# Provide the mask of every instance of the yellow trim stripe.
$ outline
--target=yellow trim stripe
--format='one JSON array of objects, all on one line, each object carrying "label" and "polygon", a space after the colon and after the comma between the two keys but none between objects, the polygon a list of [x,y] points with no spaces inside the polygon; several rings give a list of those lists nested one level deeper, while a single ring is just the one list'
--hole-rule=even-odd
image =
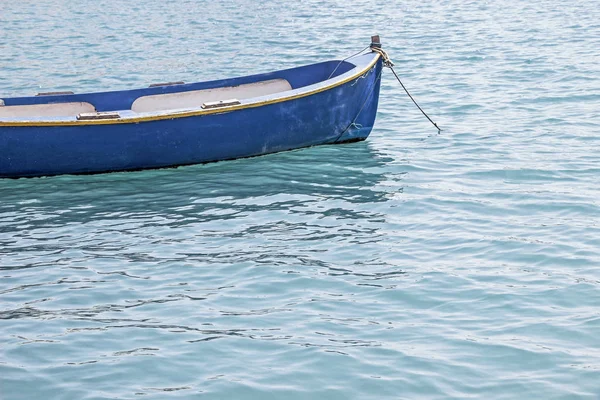
[{"label": "yellow trim stripe", "polygon": [[259,107],[305,97],[325,91],[342,85],[359,77],[371,69],[382,55],[376,52],[374,59],[362,70],[340,81],[305,92],[284,97],[268,100],[246,104],[236,105],[214,109],[201,109],[190,111],[184,111],[176,113],[118,119],[102,120],[84,120],[54,121],[0,121],[0,127],[9,126],[13,127],[18,126],[74,126],[97,125],[112,125],[136,123],[180,118],[196,116],[208,115]]}]

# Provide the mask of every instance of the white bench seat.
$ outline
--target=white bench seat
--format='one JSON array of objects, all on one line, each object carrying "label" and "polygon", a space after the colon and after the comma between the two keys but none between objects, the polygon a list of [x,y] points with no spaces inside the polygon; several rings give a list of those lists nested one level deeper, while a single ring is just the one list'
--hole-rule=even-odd
[{"label": "white bench seat", "polygon": [[138,113],[147,112],[153,112],[186,108],[200,108],[204,103],[230,99],[236,99],[240,100],[282,92],[293,89],[286,79],[273,79],[264,81],[227,87],[163,94],[143,96],[135,100],[132,105],[131,110]]},{"label": "white bench seat", "polygon": [[24,105],[0,106],[0,118],[16,118],[39,117],[51,117],[72,116],[76,116],[82,113],[96,112],[95,108],[92,104],[85,102],[65,102],[63,103],[40,104]]}]

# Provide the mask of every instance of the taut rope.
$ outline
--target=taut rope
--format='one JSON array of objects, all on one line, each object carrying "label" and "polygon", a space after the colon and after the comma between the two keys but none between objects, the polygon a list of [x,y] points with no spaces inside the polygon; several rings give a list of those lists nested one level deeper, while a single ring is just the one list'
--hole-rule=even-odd
[{"label": "taut rope", "polygon": [[335,68],[331,73],[327,79],[330,79],[337,70],[342,63],[346,60],[352,57],[356,56],[360,54],[369,48],[371,46],[368,46],[358,52],[339,61]]},{"label": "taut rope", "polygon": [[439,133],[442,130],[438,126],[423,110],[414,99],[401,81],[399,77],[393,68],[394,64],[390,59],[387,53],[382,49],[378,47],[371,46],[371,50],[380,54],[382,58],[384,66],[390,68],[396,78],[406,93],[413,102],[422,113],[438,130]]}]

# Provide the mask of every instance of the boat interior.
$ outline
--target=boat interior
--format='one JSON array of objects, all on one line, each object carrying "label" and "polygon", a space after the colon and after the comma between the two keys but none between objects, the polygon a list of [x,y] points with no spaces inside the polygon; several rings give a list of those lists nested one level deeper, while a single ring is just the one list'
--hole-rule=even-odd
[{"label": "boat interior", "polygon": [[275,95],[332,79],[351,70],[355,65],[346,61],[328,61],[315,64],[262,74],[197,83],[172,82],[153,84],[146,88],[129,90],[78,94],[71,92],[55,92],[43,93],[30,97],[0,98],[0,120],[34,120],[47,119],[58,120],[118,118],[123,114],[168,113],[177,110],[189,110],[239,104],[245,100]]}]

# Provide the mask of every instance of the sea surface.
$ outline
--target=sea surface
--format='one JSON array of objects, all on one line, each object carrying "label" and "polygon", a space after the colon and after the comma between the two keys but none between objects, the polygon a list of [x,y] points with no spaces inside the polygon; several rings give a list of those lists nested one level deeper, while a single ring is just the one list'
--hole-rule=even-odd
[{"label": "sea surface", "polygon": [[0,181],[0,399],[600,399],[600,7],[595,1],[316,1],[222,1],[26,0],[0,2],[0,98],[57,90],[86,91],[142,87],[154,82],[201,80],[262,72],[348,56],[369,45],[371,34],[379,33],[405,86],[442,130],[439,134],[409,100],[390,71],[384,71],[380,106],[374,131],[366,142],[313,148],[236,161],[150,171]]}]

